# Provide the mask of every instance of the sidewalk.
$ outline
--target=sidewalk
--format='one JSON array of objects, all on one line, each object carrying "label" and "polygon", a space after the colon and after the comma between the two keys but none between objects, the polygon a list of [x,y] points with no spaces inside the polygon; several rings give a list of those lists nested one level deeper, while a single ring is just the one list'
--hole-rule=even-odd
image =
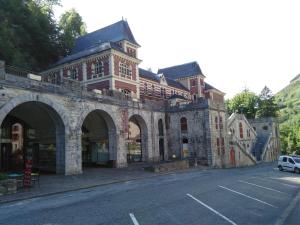
[{"label": "sidewalk", "polygon": [[[0,204],[10,202],[22,200],[55,194],[98,186],[106,185],[115,183],[119,183],[127,181],[140,179],[154,177],[175,172],[157,173],[146,171],[141,167],[131,167],[127,168],[118,169],[112,168],[89,168],[84,170],[83,174],[66,176],[53,174],[49,175],[40,175],[40,186],[37,184],[33,187],[29,189],[19,189],[17,193],[15,194],[0,196]],[[202,168],[201,166],[196,168],[192,168],[185,170],[179,172],[198,170]]]}]

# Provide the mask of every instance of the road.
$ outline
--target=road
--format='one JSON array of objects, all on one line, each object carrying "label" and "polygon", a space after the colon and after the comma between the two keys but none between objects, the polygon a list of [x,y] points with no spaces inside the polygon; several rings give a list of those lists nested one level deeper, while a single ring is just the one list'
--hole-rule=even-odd
[{"label": "road", "polygon": [[157,177],[98,187],[49,196],[9,203],[0,205],[0,224],[7,225],[13,224],[20,225],[88,225],[99,224],[154,225],[162,224],[171,225],[191,225],[208,224],[219,225],[236,224],[240,225],[253,224],[257,225],[262,224],[300,224],[300,205],[298,201],[300,197],[300,175],[288,172],[281,172],[277,170],[275,164],[262,164],[254,167],[231,169],[217,169],[202,171],[192,171],[175,173]]}]

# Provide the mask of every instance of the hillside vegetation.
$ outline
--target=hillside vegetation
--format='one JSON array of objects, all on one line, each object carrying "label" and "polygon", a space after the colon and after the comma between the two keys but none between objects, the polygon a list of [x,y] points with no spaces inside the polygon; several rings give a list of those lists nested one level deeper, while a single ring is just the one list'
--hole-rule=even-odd
[{"label": "hillside vegetation", "polygon": [[0,0],[0,60],[4,60],[6,64],[36,71],[40,71],[45,69],[60,58],[68,54],[73,46],[75,39],[81,35],[86,33],[85,29],[85,25],[80,15],[73,9],[65,12],[61,17],[59,21],[56,21],[54,15],[53,7],[60,4],[60,0]]},{"label": "hillside vegetation", "polygon": [[293,79],[289,85],[282,90],[276,94],[276,99],[279,105],[281,106],[279,119],[280,123],[280,127],[282,147],[283,153],[294,154],[300,154],[300,76],[298,75]]}]

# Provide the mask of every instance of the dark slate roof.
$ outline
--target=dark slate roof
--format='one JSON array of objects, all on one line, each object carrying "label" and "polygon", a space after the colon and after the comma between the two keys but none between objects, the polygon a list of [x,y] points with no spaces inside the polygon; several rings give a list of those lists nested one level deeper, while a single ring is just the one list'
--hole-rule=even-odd
[{"label": "dark slate roof", "polygon": [[222,93],[224,93],[211,85],[205,82],[205,90],[212,90],[213,89]]},{"label": "dark slate roof", "polygon": [[122,20],[120,21],[108,26],[87,34],[80,37],[76,39],[74,48],[72,50],[72,54],[79,52],[97,44],[107,42],[117,42],[122,40],[126,40],[138,46],[140,46],[136,41],[127,22],[127,21]]},{"label": "dark slate roof", "polygon": [[115,49],[119,51],[123,52],[126,54],[121,47],[117,44],[112,42],[107,42],[109,43],[98,44],[98,45],[73,54],[67,56],[63,58],[51,66],[51,68],[59,65],[73,61],[77,59],[78,59],[91,55],[102,52],[109,49]]},{"label": "dark slate roof", "polygon": [[186,87],[179,82],[167,77],[165,77],[166,79],[167,84],[170,86],[185,90],[185,91],[189,91]]},{"label": "dark slate roof", "polygon": [[143,68],[139,68],[139,73],[140,77],[151,80],[158,82],[160,81],[159,76],[156,74],[150,71],[142,69]]},{"label": "dark slate roof", "polygon": [[[150,71],[139,68],[139,74],[141,78],[152,80],[159,83],[160,81],[160,77],[159,75],[154,73]],[[174,80],[167,77],[165,77],[166,81],[169,86],[173,87],[187,91],[190,91],[180,83]]]},{"label": "dark slate roof", "polygon": [[183,78],[196,75],[203,75],[201,70],[200,67],[196,61],[188,63],[185,64],[179,65],[178,65],[158,70],[158,74],[163,74],[167,77],[174,79]]}]

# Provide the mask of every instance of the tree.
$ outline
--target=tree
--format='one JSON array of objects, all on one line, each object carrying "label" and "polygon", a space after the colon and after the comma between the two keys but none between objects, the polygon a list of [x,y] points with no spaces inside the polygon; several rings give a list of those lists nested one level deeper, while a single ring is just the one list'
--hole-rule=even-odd
[{"label": "tree", "polygon": [[259,118],[266,117],[278,117],[279,107],[275,102],[275,98],[270,89],[266,86],[265,86],[261,92],[258,99],[258,108],[256,116]]},{"label": "tree", "polygon": [[37,3],[37,1],[31,0],[9,0],[11,1],[0,0],[0,58],[8,64],[34,70],[40,70],[45,68],[58,59],[59,53],[59,47],[58,32],[55,20],[54,19],[52,9],[48,7],[48,8]]},{"label": "tree", "polygon": [[244,91],[234,96],[231,100],[227,100],[226,102],[227,108],[229,113],[233,113],[235,112],[243,114],[248,118],[255,118],[256,113],[257,109],[257,104],[258,98],[254,93],[249,91],[250,90],[244,90]]},{"label": "tree", "polygon": [[59,22],[59,26],[61,33],[61,35],[63,46],[62,45],[65,54],[69,54],[74,45],[75,39],[82,35],[86,34],[86,26],[84,22],[83,23],[82,18],[80,15],[75,9],[71,9],[71,10],[65,12],[61,17]]}]

